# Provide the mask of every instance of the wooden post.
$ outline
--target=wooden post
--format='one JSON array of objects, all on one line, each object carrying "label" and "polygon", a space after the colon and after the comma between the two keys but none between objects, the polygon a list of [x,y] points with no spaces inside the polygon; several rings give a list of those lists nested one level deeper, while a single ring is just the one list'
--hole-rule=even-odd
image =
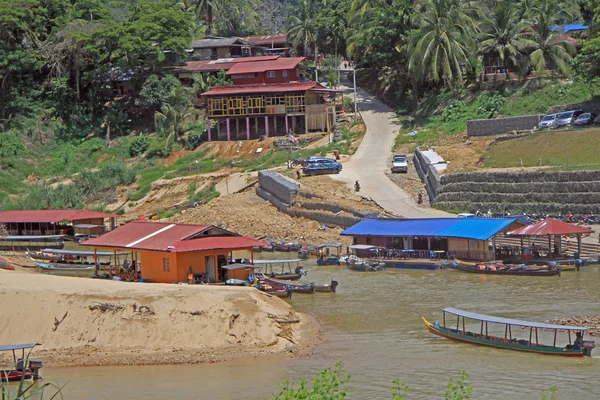
[{"label": "wooden post", "polygon": [[211,121],[209,118],[207,121],[208,138],[209,143],[211,140],[212,142],[211,125]]},{"label": "wooden post", "polygon": [[250,118],[248,117],[246,117],[246,136],[247,140],[250,140]]},{"label": "wooden post", "polygon": [[228,118],[226,118],[226,125],[227,137],[227,141],[229,141],[231,140],[230,125],[230,119]]},{"label": "wooden post", "polygon": [[258,138],[259,134],[259,128],[258,117],[255,117],[255,132]]},{"label": "wooden post", "polygon": [[538,332],[537,326],[535,329],[536,337],[536,345],[539,345]]},{"label": "wooden post", "polygon": [[580,233],[578,234],[577,235],[577,245],[579,258],[581,258],[582,246],[582,238]]},{"label": "wooden post", "polygon": [[457,326],[456,330],[459,331],[459,328],[460,316],[457,316]]},{"label": "wooden post", "polygon": [[[117,260],[116,249],[113,249],[114,259],[114,264],[115,272],[118,272],[117,264]],[[118,276],[120,275],[118,274],[114,274]]]},{"label": "wooden post", "polygon": [[554,341],[553,345],[554,347],[556,346],[557,330],[555,330]]},{"label": "wooden post", "polygon": [[532,337],[533,331],[533,327],[531,327],[530,330],[530,334],[529,341],[528,345],[531,346]]},{"label": "wooden post", "polygon": [[239,139],[239,118],[236,118],[236,139]]},{"label": "wooden post", "polygon": [[277,116],[275,116],[273,117],[274,123],[274,134],[276,137],[278,133],[277,130]]},{"label": "wooden post", "polygon": [[509,323],[508,327],[509,331],[509,338],[512,342],[512,336],[511,327]]},{"label": "wooden post", "polygon": [[288,117],[289,116],[285,115],[285,123],[286,135],[289,134],[290,130],[289,132],[289,126]]},{"label": "wooden post", "polygon": [[98,271],[97,254],[97,248],[94,248],[94,257],[93,255],[94,262],[95,274],[98,275]]},{"label": "wooden post", "polygon": [[269,137],[269,129],[268,120],[268,116],[266,116],[264,117],[265,123],[265,129],[266,137]]}]

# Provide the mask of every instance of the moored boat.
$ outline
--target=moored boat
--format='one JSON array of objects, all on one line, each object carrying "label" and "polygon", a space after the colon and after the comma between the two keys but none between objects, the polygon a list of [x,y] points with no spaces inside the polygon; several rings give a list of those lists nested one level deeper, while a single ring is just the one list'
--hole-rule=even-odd
[{"label": "moored boat", "polygon": [[285,286],[293,292],[298,293],[304,293],[311,294],[315,293],[315,286],[314,282],[310,283],[287,283],[278,281],[270,278],[264,275],[263,274],[259,282],[259,283],[263,282],[270,285],[274,287],[281,287]]},{"label": "moored boat", "polygon": [[[0,368],[0,382],[30,380],[29,379],[35,380],[40,379],[39,371],[42,367],[42,360],[29,359],[25,354],[25,350],[31,350],[40,343],[33,343],[30,344],[0,345],[0,352],[6,351],[7,352],[12,352],[13,358],[15,365],[10,368]],[[17,358],[17,350],[21,350],[21,357]]]},{"label": "moored boat", "polygon": [[353,270],[367,272],[374,272],[383,271],[385,268],[385,263],[377,261],[363,260],[356,258],[352,258],[348,260],[349,268]]},{"label": "moored boat", "polygon": [[0,269],[9,270],[15,271],[15,267],[7,260],[1,257],[0,258]]},{"label": "moored boat", "polygon": [[[262,269],[262,273],[270,278],[284,280],[298,280],[307,273],[304,270],[299,264],[301,260],[299,259],[287,259],[283,260],[255,260],[253,263],[256,269]],[[281,264],[281,272],[274,270]],[[292,265],[296,266],[292,271]]]},{"label": "moored boat", "polygon": [[[342,244],[337,242],[333,243],[327,243],[316,246],[312,249],[317,253],[318,258],[317,261],[317,266],[334,265],[340,265],[340,259]],[[334,249],[337,254],[330,254],[330,249]]]},{"label": "moored boat", "polygon": [[[583,340],[583,334],[588,328],[578,326],[558,325],[525,321],[492,316],[465,311],[454,308],[445,308],[443,312],[443,323],[436,322],[432,323],[422,316],[427,329],[434,334],[449,339],[476,344],[527,352],[570,357],[576,357],[591,356],[592,351],[595,347],[594,341]],[[539,330],[546,330],[553,331],[553,345],[542,344],[539,339]],[[513,336],[512,331],[513,326],[529,328],[529,339],[519,339]],[[488,329],[490,323],[504,325],[504,337],[492,335]],[[466,330],[465,318],[480,322],[480,332]],[[565,347],[557,346],[557,334],[559,332],[567,332],[568,338],[568,343]],[[446,313],[456,316],[456,327],[450,327],[446,325]],[[571,332],[576,332],[577,339],[572,343]],[[460,324],[462,316],[462,325]]]},{"label": "moored boat", "polygon": [[533,276],[560,276],[562,268],[560,265],[554,265],[550,263],[548,266],[541,266],[529,267],[524,264],[517,264],[487,263],[473,263],[456,260],[443,264],[450,268],[465,272],[483,274],[508,275]]},{"label": "moored boat", "polygon": [[93,271],[97,268],[93,265],[77,265],[73,264],[69,265],[58,264],[50,263],[46,263],[37,261],[33,263],[44,271],[69,272],[84,272]]},{"label": "moored boat", "polygon": [[333,279],[330,283],[326,284],[315,284],[315,291],[318,292],[328,292],[335,293],[338,285],[339,285],[338,281],[334,280]]}]

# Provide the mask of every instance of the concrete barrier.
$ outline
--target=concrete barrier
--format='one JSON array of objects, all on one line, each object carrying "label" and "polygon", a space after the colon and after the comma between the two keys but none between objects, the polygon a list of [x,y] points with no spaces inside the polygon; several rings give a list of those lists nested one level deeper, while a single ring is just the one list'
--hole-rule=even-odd
[{"label": "concrete barrier", "polygon": [[532,129],[538,125],[543,115],[529,115],[527,116],[511,117],[494,119],[472,120],[467,121],[467,136],[488,136],[502,134],[513,131]]},{"label": "concrete barrier", "polygon": [[428,147],[424,146],[416,149],[414,154],[413,161],[416,171],[421,180],[425,184],[425,188],[431,202],[437,197],[440,181],[440,177],[436,168],[429,158],[424,155],[423,151],[429,151]]}]

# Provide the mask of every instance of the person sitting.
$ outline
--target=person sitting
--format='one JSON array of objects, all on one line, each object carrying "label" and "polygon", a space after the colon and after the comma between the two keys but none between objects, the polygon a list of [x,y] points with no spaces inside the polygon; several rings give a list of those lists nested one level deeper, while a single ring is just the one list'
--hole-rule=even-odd
[{"label": "person sitting", "polygon": [[573,345],[573,349],[578,350],[582,349],[583,347],[583,337],[580,331],[576,333],[576,338]]}]

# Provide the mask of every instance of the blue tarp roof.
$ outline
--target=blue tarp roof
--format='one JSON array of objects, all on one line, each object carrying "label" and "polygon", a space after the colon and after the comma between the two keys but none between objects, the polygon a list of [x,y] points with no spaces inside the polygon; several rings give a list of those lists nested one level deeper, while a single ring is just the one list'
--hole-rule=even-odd
[{"label": "blue tarp roof", "polygon": [[568,24],[560,26],[552,26],[551,29],[553,31],[558,31],[562,33],[567,33],[571,31],[575,31],[586,30],[590,27],[586,25],[581,23],[576,23],[574,24]]},{"label": "blue tarp roof", "polygon": [[357,236],[389,236],[444,237],[461,238],[479,240],[486,240],[500,232],[514,222],[514,218],[506,219],[484,218],[436,218],[414,219],[396,219],[376,218],[374,219],[365,219],[345,230],[341,232],[341,235]]}]

